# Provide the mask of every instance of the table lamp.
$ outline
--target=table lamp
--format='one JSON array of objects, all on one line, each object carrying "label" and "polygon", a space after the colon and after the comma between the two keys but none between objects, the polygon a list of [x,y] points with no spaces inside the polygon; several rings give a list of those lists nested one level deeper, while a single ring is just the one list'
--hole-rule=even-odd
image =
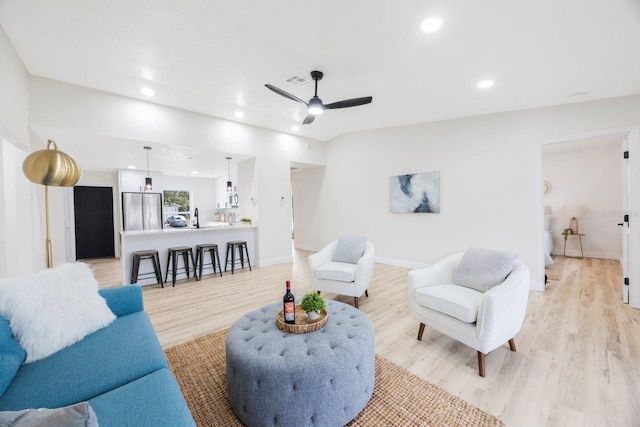
[{"label": "table lamp", "polygon": [[576,205],[568,205],[563,207],[563,211],[564,215],[571,218],[569,225],[569,228],[573,234],[579,234],[579,223],[577,218],[582,216],[586,213],[586,209],[582,206]]},{"label": "table lamp", "polygon": [[[53,267],[52,254],[52,249],[49,226],[48,186],[70,187],[76,184],[80,178],[81,174],[81,169],[77,162],[70,156],[59,150],[56,144],[53,140],[48,140],[47,149],[36,151],[28,155],[23,162],[23,172],[30,181],[45,186],[45,214],[46,236],[45,250],[46,252],[46,264],[47,268]],[[54,149],[49,149],[52,144]]]}]

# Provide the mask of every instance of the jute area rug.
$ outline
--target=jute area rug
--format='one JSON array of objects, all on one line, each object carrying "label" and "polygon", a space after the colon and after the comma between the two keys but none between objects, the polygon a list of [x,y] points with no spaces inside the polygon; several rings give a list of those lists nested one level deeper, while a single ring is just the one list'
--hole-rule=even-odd
[{"label": "jute area rug", "polygon": [[[455,396],[443,389],[424,380],[376,354],[375,359],[376,377],[373,395],[366,407],[348,426],[448,426],[505,426],[502,421]],[[228,328],[165,350],[170,367],[178,381],[193,416],[198,426],[242,426],[233,411],[227,397],[225,349],[225,341]]]}]

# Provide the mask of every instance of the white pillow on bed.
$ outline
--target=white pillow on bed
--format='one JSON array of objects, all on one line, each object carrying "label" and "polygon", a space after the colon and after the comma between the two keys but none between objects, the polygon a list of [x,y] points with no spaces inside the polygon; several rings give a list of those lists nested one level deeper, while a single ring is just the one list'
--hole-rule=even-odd
[{"label": "white pillow on bed", "polygon": [[98,285],[89,266],[82,263],[67,263],[36,273],[28,278],[11,278],[0,280],[0,313],[9,319],[12,331],[27,354],[26,363],[42,359],[82,339],[87,335],[106,326],[114,320],[115,316],[108,307],[105,300],[98,294]]}]

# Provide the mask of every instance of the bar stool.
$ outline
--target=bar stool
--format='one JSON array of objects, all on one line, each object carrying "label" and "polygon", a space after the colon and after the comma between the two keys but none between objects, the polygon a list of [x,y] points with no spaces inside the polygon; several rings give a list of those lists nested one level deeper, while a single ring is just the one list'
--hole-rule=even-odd
[{"label": "bar stool", "polygon": [[[168,248],[167,266],[165,276],[165,283],[167,282],[170,268],[171,266],[172,283],[175,288],[176,276],[181,272],[178,270],[184,270],[188,279],[190,276],[191,267],[189,267],[189,259],[190,257],[193,268],[194,277],[198,280],[195,267],[195,262],[192,248],[187,246],[178,247]],[[184,262],[184,267],[179,268],[178,263],[178,257],[182,255]]]},{"label": "bar stool", "polygon": [[[222,277],[222,271],[217,244],[201,244],[196,246],[196,250],[195,263],[196,267],[199,271],[199,277],[200,281],[202,278],[203,266],[212,266],[214,275],[216,272],[216,264],[219,271],[220,277]],[[211,263],[204,264],[204,256],[207,251],[211,257]]]},{"label": "bar stool", "polygon": [[[160,263],[158,252],[157,250],[145,250],[141,251],[133,251],[133,261],[130,284],[137,283],[139,279],[155,276],[157,283],[164,287],[162,279]],[[143,273],[139,273],[140,262],[147,259],[152,260],[154,269],[154,272]]]},{"label": "bar stool", "polygon": [[[246,260],[251,272],[251,268],[250,261],[246,241],[231,241],[227,243],[225,262],[225,273],[227,270],[227,265],[231,262],[231,272],[233,275],[235,264],[237,263],[235,255],[237,249],[239,253],[240,261],[242,268],[244,268],[244,257],[246,254]],[[231,260],[228,258],[231,257]]]}]

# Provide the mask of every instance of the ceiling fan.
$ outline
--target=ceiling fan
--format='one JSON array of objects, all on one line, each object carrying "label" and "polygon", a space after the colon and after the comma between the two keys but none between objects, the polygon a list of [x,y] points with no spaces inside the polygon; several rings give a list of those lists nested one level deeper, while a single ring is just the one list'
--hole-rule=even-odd
[{"label": "ceiling fan", "polygon": [[280,95],[291,100],[299,102],[307,106],[309,113],[304,120],[302,124],[309,124],[313,122],[315,118],[315,116],[320,114],[325,110],[344,108],[367,104],[372,102],[372,96],[355,98],[334,102],[329,104],[323,104],[322,100],[317,96],[318,81],[323,78],[323,73],[320,71],[312,71],[310,74],[315,83],[315,92],[313,98],[310,99],[308,103],[297,97],[285,91],[270,84],[265,84],[266,87]]}]

